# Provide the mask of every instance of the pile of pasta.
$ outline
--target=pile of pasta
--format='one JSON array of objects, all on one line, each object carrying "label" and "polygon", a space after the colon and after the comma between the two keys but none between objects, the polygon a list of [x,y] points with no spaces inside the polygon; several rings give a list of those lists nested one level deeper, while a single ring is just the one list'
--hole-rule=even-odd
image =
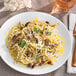
[{"label": "pile of pasta", "polygon": [[11,55],[17,64],[17,62],[24,64],[22,65],[26,65],[31,68],[34,68],[34,66],[40,66],[46,64],[48,64],[53,65],[54,63],[54,62],[58,61],[58,56],[62,55],[62,54],[64,51],[64,39],[59,33],[57,29],[58,24],[53,24],[53,25],[51,24],[47,21],[41,21],[37,19],[39,18],[34,19],[36,20],[29,21],[25,23],[23,23],[19,22],[18,25],[13,26],[9,32],[8,31],[8,35],[6,41],[7,48],[8,48]]}]

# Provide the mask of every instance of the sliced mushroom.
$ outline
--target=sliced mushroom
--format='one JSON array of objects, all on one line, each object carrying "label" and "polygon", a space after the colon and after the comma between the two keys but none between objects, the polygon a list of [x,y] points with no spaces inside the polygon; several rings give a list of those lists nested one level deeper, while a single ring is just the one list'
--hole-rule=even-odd
[{"label": "sliced mushroom", "polygon": [[32,52],[28,51],[25,53],[29,58],[29,54]]},{"label": "sliced mushroom", "polygon": [[48,61],[47,63],[53,65],[52,61]]},{"label": "sliced mushroom", "polygon": [[27,22],[25,25],[26,28],[30,22]]},{"label": "sliced mushroom", "polygon": [[[27,25],[31,22],[27,22],[25,25],[25,27],[20,21],[19,23],[19,27],[21,30],[26,27],[27,27]],[[23,26],[22,27],[22,25],[23,25]]]},{"label": "sliced mushroom", "polygon": [[15,43],[18,41],[17,36],[15,34],[12,39],[12,42]]},{"label": "sliced mushroom", "polygon": [[45,45],[49,46],[49,40],[47,39],[45,39]]},{"label": "sliced mushroom", "polygon": [[12,42],[13,44],[18,43],[19,46],[20,43],[22,38],[18,38],[17,34],[16,36],[15,34],[12,39]]},{"label": "sliced mushroom", "polygon": [[34,68],[36,64],[34,63],[32,66],[32,68]]},{"label": "sliced mushroom", "polygon": [[50,24],[48,23],[50,22],[46,21],[47,24]]},{"label": "sliced mushroom", "polygon": [[38,43],[38,39],[36,38],[35,37],[36,43]]},{"label": "sliced mushroom", "polygon": [[26,66],[31,67],[32,67],[32,64],[30,63]]},{"label": "sliced mushroom", "polygon": [[32,35],[34,39],[36,42],[37,44],[38,42],[38,38],[36,38],[34,34]]},{"label": "sliced mushroom", "polygon": [[41,61],[40,65],[39,63],[40,66],[44,64],[45,62],[46,61]]},{"label": "sliced mushroom", "polygon": [[33,34],[33,31],[31,31],[31,34]]},{"label": "sliced mushroom", "polygon": [[18,45],[20,45],[21,41],[21,39],[18,39],[17,43],[18,41]]},{"label": "sliced mushroom", "polygon": [[34,68],[36,64],[34,63],[35,64],[30,63],[26,66],[33,68]]}]

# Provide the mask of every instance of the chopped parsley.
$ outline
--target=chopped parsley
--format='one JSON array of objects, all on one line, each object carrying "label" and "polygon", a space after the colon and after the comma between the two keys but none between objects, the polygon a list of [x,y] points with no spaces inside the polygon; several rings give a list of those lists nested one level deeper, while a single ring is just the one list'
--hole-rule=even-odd
[{"label": "chopped parsley", "polygon": [[27,43],[22,40],[21,41],[19,46],[23,48],[23,47],[29,45]]}]

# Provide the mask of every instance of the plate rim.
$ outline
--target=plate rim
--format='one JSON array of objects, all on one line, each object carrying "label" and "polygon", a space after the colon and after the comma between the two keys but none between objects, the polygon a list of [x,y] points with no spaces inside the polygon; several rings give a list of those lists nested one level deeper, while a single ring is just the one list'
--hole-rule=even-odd
[{"label": "plate rim", "polygon": [[[40,73],[33,73],[29,72],[29,73],[22,71],[19,70],[15,68],[6,62],[6,60],[2,57],[4,56],[0,55],[2,60],[10,67],[16,71],[26,74],[33,75],[40,75],[50,73],[58,69],[65,63],[69,56],[72,48],[72,41],[71,44],[71,45],[68,55],[61,65],[60,65],[57,67],[56,67],[51,71]],[[24,12],[17,14],[13,16],[12,16],[5,21],[4,24],[3,23],[1,28],[0,29],[0,33],[1,31],[4,26],[3,25],[7,23],[6,22],[13,18],[13,17],[23,14],[32,13],[36,13],[43,14],[51,16],[55,19],[59,21],[58,22],[62,24],[63,25],[65,26],[63,26],[68,33],[68,34],[70,38],[71,41],[71,38],[69,31],[66,27],[64,23],[57,18],[47,13],[41,12],[36,12],[32,11],[34,12]]]}]

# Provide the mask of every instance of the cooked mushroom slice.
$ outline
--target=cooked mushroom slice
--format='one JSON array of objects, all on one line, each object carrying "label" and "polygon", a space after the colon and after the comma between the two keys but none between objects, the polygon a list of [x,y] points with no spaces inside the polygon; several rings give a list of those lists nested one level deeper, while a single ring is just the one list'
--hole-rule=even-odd
[{"label": "cooked mushroom slice", "polygon": [[30,22],[27,22],[25,25],[26,28]]},{"label": "cooked mushroom slice", "polygon": [[39,63],[40,66],[44,64],[45,62],[46,61],[41,61],[40,65]]},{"label": "cooked mushroom slice", "polygon": [[52,61],[48,61],[47,63],[51,65],[53,65]]},{"label": "cooked mushroom slice", "polygon": [[16,35],[14,35],[12,39],[12,42],[15,43],[19,40],[18,39]]},{"label": "cooked mushroom slice", "polygon": [[34,68],[36,64],[35,63],[31,64],[33,63],[30,63],[26,66],[33,68]]},{"label": "cooked mushroom slice", "polygon": [[38,39],[36,38],[35,37],[36,43],[38,43]]},{"label": "cooked mushroom slice", "polygon": [[44,21],[48,24],[50,23],[48,21]]},{"label": "cooked mushroom slice", "polygon": [[34,68],[36,64],[34,63],[32,66],[32,68]]},{"label": "cooked mushroom slice", "polygon": [[45,45],[49,46],[49,40],[47,39],[45,39]]}]

